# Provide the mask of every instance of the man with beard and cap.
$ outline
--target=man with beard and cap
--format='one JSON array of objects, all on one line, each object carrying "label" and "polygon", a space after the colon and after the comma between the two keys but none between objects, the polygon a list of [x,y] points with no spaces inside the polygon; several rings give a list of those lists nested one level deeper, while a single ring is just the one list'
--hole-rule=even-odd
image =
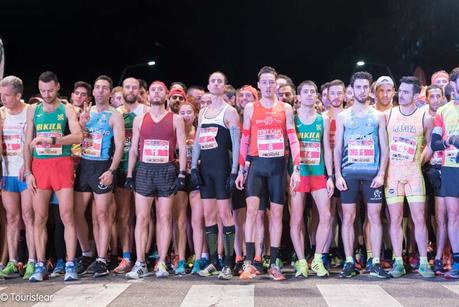
[{"label": "man with beard and cap", "polygon": [[[165,105],[167,93],[167,89],[164,83],[160,81],[155,81],[150,85],[148,98],[150,103],[150,111],[135,118],[133,123],[131,144],[129,155],[127,176],[125,186],[134,188],[136,213],[135,240],[137,261],[131,271],[126,274],[127,279],[138,279],[149,275],[145,260],[148,235],[147,229],[151,218],[151,208],[154,201],[156,206],[157,226],[156,240],[159,254],[159,260],[155,269],[156,277],[160,278],[169,276],[165,262],[171,241],[172,231],[172,220],[173,194],[185,187],[186,165],[186,155],[185,128],[183,118],[167,110]],[[177,177],[175,156],[176,146],[179,151],[179,173]],[[139,161],[134,180],[133,174],[139,156]]]},{"label": "man with beard and cap", "polygon": [[428,160],[426,154],[427,148],[423,146],[424,142],[430,147],[431,132],[433,127],[433,119],[423,110],[416,107],[416,100],[421,91],[421,82],[415,77],[410,76],[401,78],[398,94],[400,105],[385,112],[389,149],[389,157],[385,187],[385,196],[389,211],[390,225],[390,235],[395,258],[390,275],[394,277],[400,277],[406,274],[402,258],[403,244],[403,235],[402,226],[404,203],[406,197],[414,225],[414,233],[420,257],[419,274],[427,278],[435,276],[427,260],[427,252],[428,236],[425,217],[425,209],[426,191],[421,169],[422,164]]},{"label": "man with beard and cap", "polygon": [[71,154],[71,145],[82,142],[82,132],[73,106],[69,104],[64,104],[57,98],[60,87],[57,77],[53,72],[47,71],[39,76],[38,85],[43,102],[32,106],[28,108],[24,150],[24,176],[26,180],[28,189],[33,193],[34,221],[34,240],[37,258],[34,273],[28,280],[32,282],[38,282],[49,278],[46,263],[46,252],[48,208],[52,192],[55,192],[59,201],[59,209],[62,221],[65,226],[65,242],[67,253],[67,258],[64,281],[78,280],[74,259],[76,251],[76,238],[74,212],[74,166]]},{"label": "man with beard and cap", "polygon": [[354,105],[337,115],[334,155],[336,186],[341,192],[341,198],[343,215],[342,226],[342,236],[346,259],[343,269],[339,276],[343,278],[351,278],[356,274],[353,253],[355,235],[354,230],[354,222],[357,209],[358,193],[361,187],[364,200],[367,204],[367,211],[371,227],[371,242],[373,257],[373,264],[370,275],[379,278],[388,278],[389,276],[380,265],[380,251],[382,239],[382,224],[380,215],[382,204],[384,178],[387,161],[387,139],[385,119],[383,114],[367,104],[372,77],[368,72],[355,72],[350,79],[354,92]]},{"label": "man with beard and cap", "polygon": [[393,98],[395,94],[394,82],[390,77],[386,76],[382,76],[377,79],[375,86],[375,97],[376,103],[373,105],[378,111],[383,112],[392,108],[393,106]]},{"label": "man with beard and cap", "polygon": [[[234,190],[238,167],[238,162],[240,131],[240,123],[237,111],[224,100],[224,93],[228,78],[221,72],[214,72],[209,76],[208,87],[213,102],[199,113],[198,127],[192,155],[191,178],[193,184],[200,187],[201,198],[204,206],[204,215],[206,235],[209,248],[210,264],[198,273],[202,276],[218,275],[219,279],[231,279],[234,247],[235,226],[231,212],[231,191]],[[217,250],[218,226],[219,218],[223,225],[223,240],[225,253],[223,269],[219,267]],[[200,166],[198,171],[197,164],[199,158]],[[228,151],[232,151],[231,159]]]},{"label": "man with beard and cap", "polygon": [[[93,93],[95,105],[85,103],[83,111],[80,116],[80,122],[83,132],[82,152],[81,161],[76,172],[75,185],[75,215],[77,235],[84,255],[80,259],[77,271],[81,274],[93,272],[94,277],[108,276],[107,256],[111,226],[109,215],[110,206],[114,206],[113,197],[113,191],[116,180],[116,172],[123,154],[124,136],[124,127],[122,117],[109,103],[112,85],[112,80],[108,76],[102,75],[95,80]],[[98,230],[94,232],[98,256],[91,272],[87,272],[89,261],[92,257],[89,243],[88,226],[86,221],[85,212],[92,197],[95,199],[93,205],[96,218],[92,220],[97,222]]]},{"label": "man with beard and cap", "polygon": [[178,88],[172,88],[168,95],[168,104],[169,110],[176,114],[178,114],[178,112],[180,104],[186,101],[186,95],[184,91],[182,89]]},{"label": "man with beard and cap", "polygon": [[133,199],[131,190],[125,187],[126,178],[128,169],[128,165],[129,153],[131,145],[133,123],[135,118],[148,112],[149,108],[144,104],[139,103],[138,99],[140,86],[138,79],[130,77],[124,80],[122,86],[122,92],[123,104],[116,109],[122,115],[124,122],[125,134],[123,154],[117,172],[117,186],[115,190],[116,209],[116,226],[118,235],[122,250],[122,259],[118,266],[113,271],[118,274],[126,274],[132,269],[131,248],[134,242],[130,242],[133,229],[130,224],[131,218],[135,211]]}]

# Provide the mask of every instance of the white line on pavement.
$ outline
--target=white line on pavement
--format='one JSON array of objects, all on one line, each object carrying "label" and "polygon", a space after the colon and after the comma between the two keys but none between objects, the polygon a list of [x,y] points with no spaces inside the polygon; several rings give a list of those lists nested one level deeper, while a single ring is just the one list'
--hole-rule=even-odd
[{"label": "white line on pavement", "polygon": [[454,292],[459,295],[459,285],[444,285],[444,287],[448,289],[453,292]]},{"label": "white line on pavement", "polygon": [[389,307],[402,306],[402,305],[378,285],[342,285],[334,284],[332,285],[317,285],[328,306],[333,307],[347,307],[374,306]]},{"label": "white line on pavement", "polygon": [[1,291],[7,288],[8,287],[0,287],[0,291]]},{"label": "white line on pavement", "polygon": [[32,306],[36,307],[42,306],[71,307],[69,306],[105,307],[130,286],[130,284],[124,283],[111,283],[107,284],[99,284],[77,285],[69,285],[58,291],[53,294],[53,299],[48,303],[39,303]]},{"label": "white line on pavement", "polygon": [[249,307],[254,306],[254,285],[248,285],[244,286],[238,285],[227,285],[223,286],[217,285],[193,285],[190,289],[182,302],[181,307],[215,306],[216,307]]}]

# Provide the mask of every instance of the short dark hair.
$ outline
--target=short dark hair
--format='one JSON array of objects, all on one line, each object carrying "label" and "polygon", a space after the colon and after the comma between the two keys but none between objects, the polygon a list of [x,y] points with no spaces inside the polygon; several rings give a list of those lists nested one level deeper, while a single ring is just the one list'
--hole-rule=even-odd
[{"label": "short dark hair", "polygon": [[287,84],[283,84],[279,86],[278,90],[279,90],[284,87],[289,86],[292,90],[293,94],[296,95],[296,91],[295,87],[291,84],[289,83],[285,83]]},{"label": "short dark hair", "polygon": [[[212,75],[217,73],[222,75],[224,80],[224,83],[225,85],[228,84],[228,80],[226,76],[223,72],[219,71],[215,71],[210,74],[209,75],[208,80],[210,80],[210,78]],[[185,90],[186,92],[186,89]]]},{"label": "short dark hair", "polygon": [[187,89],[187,87],[184,83],[179,81],[174,81],[176,82],[172,82],[169,89],[170,91],[174,85],[178,85],[183,88],[183,89],[186,93]]},{"label": "short dark hair", "polygon": [[57,76],[54,72],[50,71],[46,71],[42,73],[41,73],[38,79],[43,82],[47,83],[53,81],[56,83],[59,83]]},{"label": "short dark hair", "polygon": [[196,90],[205,91],[204,88],[198,85],[192,85],[188,87],[187,93],[194,89]]},{"label": "short dark hair", "polygon": [[113,86],[113,82],[111,78],[109,76],[105,75],[101,75],[97,77],[94,83],[95,83],[100,80],[104,80],[108,82],[109,84],[110,90],[112,90]]},{"label": "short dark hair", "polygon": [[431,85],[429,85],[426,89],[426,97],[430,96],[429,95],[429,91],[435,89],[439,89],[441,91],[442,95],[444,95],[443,88],[437,85],[433,84]]},{"label": "short dark hair", "polygon": [[411,76],[405,76],[400,79],[400,83],[411,84],[413,85],[413,95],[418,94],[421,92],[422,85],[420,81],[417,77]]},{"label": "short dark hair", "polygon": [[329,82],[327,82],[323,84],[320,86],[320,91],[322,92],[327,89],[329,88]]},{"label": "short dark hair", "polygon": [[350,82],[350,84],[353,88],[355,80],[360,79],[364,79],[368,80],[370,85],[371,85],[373,81],[373,77],[372,76],[369,72],[363,71],[357,71],[359,72],[355,72],[351,77]]},{"label": "short dark hair", "polygon": [[452,85],[451,84],[447,84],[444,89],[444,94],[448,101],[452,100],[451,99],[452,94],[454,91],[454,89]]},{"label": "short dark hair", "polygon": [[298,85],[297,90],[298,94],[300,94],[303,87],[303,86],[308,85],[313,86],[315,88],[316,92],[318,91],[318,87],[317,86],[313,81],[309,80],[306,80],[302,82]]},{"label": "short dark hair", "polygon": [[449,80],[455,82],[456,82],[456,81],[459,77],[459,67],[455,67],[457,68],[454,68],[451,72],[449,76]]},{"label": "short dark hair", "polygon": [[286,75],[282,74],[278,74],[276,78],[276,80],[279,79],[285,79],[289,85],[293,88],[295,87],[295,86],[291,78]]},{"label": "short dark hair", "polygon": [[342,86],[343,90],[344,91],[345,91],[346,87],[343,81],[339,80],[340,79],[336,79],[334,80],[329,82],[328,84],[328,88],[330,88],[332,86]]},{"label": "short dark hair", "polygon": [[89,96],[90,94],[91,96],[92,89],[91,85],[88,83],[84,81],[78,81],[74,83],[74,91],[78,88],[80,87],[85,88]]},{"label": "short dark hair", "polygon": [[236,89],[231,84],[227,84],[226,83],[225,88],[224,94],[229,98],[231,98],[236,95]]},{"label": "short dark hair", "polygon": [[139,83],[139,87],[148,90],[148,85],[146,81],[142,79],[137,79]]},{"label": "short dark hair", "polygon": [[269,73],[274,75],[276,79],[278,75],[276,70],[272,67],[268,66],[263,66],[259,71],[258,76],[258,80],[262,74],[264,74]]}]

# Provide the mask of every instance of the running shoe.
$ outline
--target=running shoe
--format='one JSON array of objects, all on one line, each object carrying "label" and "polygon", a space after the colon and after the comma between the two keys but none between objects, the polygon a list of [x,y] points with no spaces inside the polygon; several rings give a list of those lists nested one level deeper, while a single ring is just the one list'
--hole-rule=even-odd
[{"label": "running shoe", "polygon": [[228,266],[223,266],[223,267],[218,276],[218,279],[221,280],[228,280],[232,279],[233,275],[233,273],[230,267]]},{"label": "running shoe", "polygon": [[75,263],[73,262],[72,262],[65,265],[65,273],[64,280],[65,282],[74,281],[78,280],[78,275],[76,271]]},{"label": "running shoe", "polygon": [[184,275],[185,273],[185,260],[179,260],[176,267],[175,268],[175,275]]},{"label": "running shoe", "polygon": [[295,265],[298,260],[298,258],[295,252],[294,251],[291,255],[291,261],[290,265],[292,266],[296,266]]},{"label": "running shoe", "polygon": [[397,278],[402,277],[400,276],[406,275],[406,273],[403,262],[401,261],[395,261],[393,265],[392,269],[389,273],[392,277]]},{"label": "running shoe", "polygon": [[145,263],[136,262],[134,266],[132,268],[130,272],[126,273],[125,277],[128,279],[134,279],[136,280],[147,276],[150,275],[147,269],[147,267]]},{"label": "running shoe", "polygon": [[9,279],[18,278],[20,275],[19,271],[15,263],[11,261],[9,261],[6,266],[1,272],[0,270],[0,278]]},{"label": "running shoe", "polygon": [[425,263],[421,263],[419,266],[419,267],[418,271],[421,276],[425,278],[431,278],[435,277],[435,273],[432,270],[429,264],[427,262]]},{"label": "running shoe", "polygon": [[93,261],[87,268],[85,272],[83,272],[83,275],[93,275],[95,274],[96,262],[97,261]]},{"label": "running shoe", "polygon": [[243,271],[240,275],[240,279],[243,280],[248,280],[253,279],[255,278],[257,269],[248,261],[246,259],[243,264]]},{"label": "running shoe", "polygon": [[444,269],[443,268],[443,264],[441,259],[435,259],[434,264],[434,268],[433,270],[436,275],[444,275],[445,273]]},{"label": "running shoe", "polygon": [[25,267],[23,277],[24,280],[28,280],[32,275],[34,273],[34,269],[35,263],[33,262],[28,262],[26,266]]},{"label": "running shoe", "polygon": [[86,271],[90,265],[94,262],[94,258],[85,256],[81,256],[81,257],[77,259],[77,273],[80,275],[85,274]]},{"label": "running shoe", "polygon": [[281,269],[282,267],[283,269],[283,261],[279,258],[277,258],[275,262],[276,266]]},{"label": "running shoe", "polygon": [[264,266],[262,262],[254,260],[253,262],[253,266],[256,270],[255,274],[257,275],[261,275],[264,270]]},{"label": "running shoe", "polygon": [[352,262],[346,262],[344,265],[342,272],[340,272],[339,277],[342,278],[350,278],[356,275],[356,268],[354,263]]},{"label": "running shoe", "polygon": [[390,276],[382,267],[380,263],[376,263],[372,265],[370,271],[370,276],[375,277],[382,279],[386,279],[390,278]]},{"label": "running shoe", "polygon": [[284,275],[282,273],[280,269],[276,264],[272,264],[269,270],[268,271],[268,276],[274,280],[277,281],[282,281],[286,279]]},{"label": "running shoe", "polygon": [[318,277],[324,277],[329,276],[329,272],[326,268],[324,264],[324,263],[319,260],[313,259],[313,261],[311,263],[311,269],[315,272]]},{"label": "running shoe", "polygon": [[169,276],[169,272],[168,271],[165,263],[161,261],[157,264],[155,275],[158,278],[167,278]]},{"label": "running shoe", "polygon": [[419,268],[420,264],[420,260],[418,255],[413,253],[408,258],[408,262],[412,270],[413,271],[417,271]]},{"label": "running shoe", "polygon": [[445,274],[445,278],[450,279],[459,279],[459,263],[455,262],[452,265],[451,270]]},{"label": "running shoe", "polygon": [[116,256],[110,256],[109,261],[107,259],[107,267],[109,271],[110,272],[114,271],[115,268],[117,268],[119,262],[119,258]]},{"label": "running shoe", "polygon": [[243,270],[243,263],[245,262],[241,261],[237,261],[239,262],[236,262],[233,270],[235,275],[238,276],[241,274],[242,274]]},{"label": "running shoe", "polygon": [[371,273],[372,269],[372,264],[373,258],[369,258],[367,261],[365,271],[365,273]]},{"label": "running shoe", "polygon": [[131,271],[132,267],[132,265],[131,261],[124,258],[123,258],[119,264],[113,271],[116,274],[126,274]]},{"label": "running shoe", "polygon": [[194,265],[194,264],[196,257],[194,254],[192,256],[188,257],[186,262],[186,266],[191,269]]},{"label": "running shoe", "polygon": [[50,275],[50,277],[57,277],[61,275],[65,274],[65,263],[63,259],[59,259],[56,264],[53,271]]},{"label": "running shoe", "polygon": [[303,259],[295,262],[294,264],[296,272],[295,273],[295,277],[302,277],[307,278],[308,276],[308,264],[306,260],[304,259]]},{"label": "running shoe", "polygon": [[219,272],[215,265],[211,263],[210,263],[202,270],[200,270],[198,274],[203,277],[208,277],[214,275],[218,275],[219,273]]},{"label": "running shoe", "polygon": [[263,268],[266,273],[270,266],[270,256],[266,255],[264,256],[263,257],[263,262],[262,260]]},{"label": "running shoe", "polygon": [[30,278],[29,279],[30,282],[40,282],[49,278],[47,267],[42,263],[44,262],[37,262],[35,265],[34,272]]},{"label": "running shoe", "polygon": [[[98,278],[96,277],[101,277],[109,275],[110,271],[108,269],[107,263],[99,259],[97,260],[96,260],[95,264],[93,267],[94,270],[93,277]],[[89,271],[89,268],[88,269]]]},{"label": "running shoe", "polygon": [[201,270],[201,261],[200,259],[196,259],[194,262],[191,272],[192,275],[198,275],[200,270]]}]

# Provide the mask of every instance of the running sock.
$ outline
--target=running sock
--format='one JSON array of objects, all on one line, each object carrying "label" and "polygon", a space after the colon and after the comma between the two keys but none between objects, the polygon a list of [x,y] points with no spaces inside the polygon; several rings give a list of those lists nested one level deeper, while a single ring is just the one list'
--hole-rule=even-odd
[{"label": "running sock", "polygon": [[346,262],[354,263],[354,258],[352,256],[346,257],[345,263]]},{"label": "running sock", "polygon": [[131,259],[131,253],[129,252],[123,252],[122,254],[122,258],[127,260],[130,261]]},{"label": "running sock", "polygon": [[317,261],[323,262],[323,258],[322,258],[324,254],[315,253],[314,256],[314,260]]},{"label": "running sock", "polygon": [[99,257],[95,260],[98,261],[99,261],[105,264],[107,264],[107,260],[104,258]]},{"label": "running sock", "polygon": [[201,259],[205,259],[206,261],[209,260],[209,254],[207,253],[201,253]]},{"label": "running sock", "polygon": [[16,266],[17,264],[17,260],[15,259],[9,259],[9,262],[13,262]]},{"label": "running sock", "polygon": [[372,264],[379,264],[380,262],[380,258],[375,257],[374,259],[373,257]]},{"label": "running sock", "polygon": [[218,253],[217,249],[218,245],[217,246],[218,238],[218,225],[216,224],[214,225],[205,227],[206,235],[207,240],[209,248],[210,261],[213,265],[218,264]]},{"label": "running sock", "polygon": [[36,261],[37,260],[33,259],[29,258],[28,261],[28,263],[34,264]]},{"label": "running sock", "polygon": [[420,257],[420,264],[427,264],[428,262],[427,257]]},{"label": "running sock", "polygon": [[369,259],[373,257],[372,251],[367,251],[367,259]]},{"label": "running sock", "polygon": [[67,261],[65,265],[66,267],[69,266],[75,266],[74,262],[72,261]]},{"label": "running sock", "polygon": [[82,255],[86,257],[91,257],[92,259],[93,255],[91,250],[87,251],[83,251],[82,254]]},{"label": "running sock", "polygon": [[252,263],[254,259],[255,249],[255,243],[253,242],[246,242],[246,260],[251,262]]},{"label": "running sock", "polygon": [[452,256],[454,264],[455,263],[459,263],[459,252],[453,252]]},{"label": "running sock", "polygon": [[224,262],[225,266],[231,267],[232,266],[234,251],[234,244],[235,230],[235,226],[233,225],[231,226],[225,226],[223,227],[224,237],[224,247],[225,255]]},{"label": "running sock", "polygon": [[316,251],[316,245],[314,244],[312,245],[311,246],[311,251],[314,252]]},{"label": "running sock", "polygon": [[329,253],[324,253],[320,254],[322,255],[322,260],[325,259],[329,260],[328,259],[329,257]]},{"label": "running sock", "polygon": [[270,255],[271,253],[270,260],[270,266],[274,264],[276,264],[276,259],[277,261],[279,251],[279,247],[275,247],[271,246],[270,249]]}]

